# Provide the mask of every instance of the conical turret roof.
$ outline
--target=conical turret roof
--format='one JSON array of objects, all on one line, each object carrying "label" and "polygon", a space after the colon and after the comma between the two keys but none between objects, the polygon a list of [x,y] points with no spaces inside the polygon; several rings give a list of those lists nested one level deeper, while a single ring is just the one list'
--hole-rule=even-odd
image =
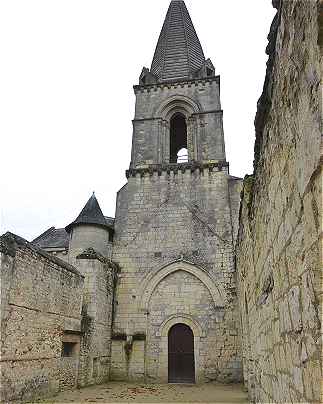
[{"label": "conical turret roof", "polygon": [[73,227],[77,225],[86,224],[98,225],[99,226],[108,227],[107,222],[103,214],[96,197],[95,196],[94,191],[92,195],[89,199],[77,218],[70,224],[65,228],[67,232],[70,232]]},{"label": "conical turret roof", "polygon": [[151,72],[157,77],[159,81],[167,81],[190,78],[194,72],[201,68],[205,60],[203,50],[195,30],[191,19],[185,4],[183,0],[173,0],[170,4],[162,29],[157,45],[151,67]]}]

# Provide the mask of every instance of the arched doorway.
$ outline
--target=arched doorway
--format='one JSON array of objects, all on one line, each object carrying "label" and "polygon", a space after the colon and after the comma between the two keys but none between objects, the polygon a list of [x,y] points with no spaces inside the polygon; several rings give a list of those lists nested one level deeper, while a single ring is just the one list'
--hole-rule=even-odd
[{"label": "arched doorway", "polygon": [[195,374],[194,351],[194,337],[191,328],[185,324],[179,323],[171,327],[168,334],[168,383],[195,383]]}]

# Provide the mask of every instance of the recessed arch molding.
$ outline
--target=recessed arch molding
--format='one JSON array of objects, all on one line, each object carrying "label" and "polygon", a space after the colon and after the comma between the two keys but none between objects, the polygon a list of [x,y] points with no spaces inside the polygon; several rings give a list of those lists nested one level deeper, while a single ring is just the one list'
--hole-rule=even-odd
[{"label": "recessed arch molding", "polygon": [[192,114],[201,112],[202,108],[200,104],[196,101],[186,96],[180,95],[175,95],[168,98],[159,105],[155,112],[155,118],[161,118],[167,121],[169,121],[172,115],[176,113],[182,113],[188,119]]},{"label": "recessed arch molding", "polygon": [[201,326],[199,322],[192,316],[188,314],[184,313],[177,313],[170,316],[160,325],[159,329],[156,334],[156,336],[161,337],[167,337],[170,329],[173,326],[180,323],[189,326],[192,330],[194,337],[205,337],[206,333],[205,328]]},{"label": "recessed arch molding", "polygon": [[201,281],[209,291],[216,308],[224,308],[225,294],[221,285],[216,285],[215,283],[208,273],[201,267],[187,261],[182,260],[178,260],[159,268],[152,273],[149,273],[143,283],[140,293],[141,298],[140,300],[139,307],[142,312],[148,313],[148,308],[150,299],[156,287],[164,278],[173,273],[179,271],[184,271],[190,273]]}]

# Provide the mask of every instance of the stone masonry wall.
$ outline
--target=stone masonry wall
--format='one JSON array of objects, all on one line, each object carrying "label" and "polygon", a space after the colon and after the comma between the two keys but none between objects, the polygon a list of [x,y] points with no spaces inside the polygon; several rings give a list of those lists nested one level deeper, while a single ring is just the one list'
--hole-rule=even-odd
[{"label": "stone masonry wall", "polygon": [[88,224],[84,225],[75,226],[72,230],[70,238],[68,253],[68,262],[73,265],[77,265],[76,256],[81,254],[88,248],[92,248],[99,253],[106,257],[110,258],[111,256],[112,244],[109,240],[109,233],[107,229],[97,226]]},{"label": "stone masonry wall", "polygon": [[[113,260],[119,263],[121,268],[116,297],[116,312],[113,330],[115,334],[123,335],[130,341],[134,337],[130,355],[126,355],[127,342],[121,338],[112,340],[112,355],[111,378],[167,382],[167,367],[163,336],[157,333],[158,326],[167,329],[168,321],[187,319],[189,326],[197,324],[193,334],[200,339],[197,362],[197,381],[217,380],[236,381],[241,379],[241,366],[237,333],[237,314],[233,249],[233,213],[235,209],[230,210],[229,185],[229,176],[226,168],[198,170],[192,172],[188,167],[185,171],[154,173],[130,178],[118,195],[113,252]],[[135,341],[135,334],[144,336],[146,341]],[[170,305],[171,296],[166,293],[174,294],[174,304]],[[169,283],[173,278],[177,280],[173,287]],[[161,291],[159,284],[166,288]],[[198,331],[200,326],[204,336]],[[186,287],[181,289],[182,282]],[[210,303],[210,293],[213,299]]]},{"label": "stone masonry wall", "polygon": [[[83,278],[76,269],[60,260],[54,258],[30,245],[27,241],[8,233],[0,238],[1,272],[1,391],[0,397],[1,401],[10,402],[17,400],[27,400],[53,394],[65,388],[70,388],[76,386],[79,355]],[[62,341],[75,342],[75,349],[71,357],[62,357]]]},{"label": "stone masonry wall", "polygon": [[[148,330],[149,334],[147,348],[147,375],[150,380],[155,380],[163,376],[163,369],[159,369],[165,354],[159,331],[161,324],[175,313],[181,313],[190,315],[202,326],[203,334],[197,344],[195,339],[195,354],[197,370],[197,382],[216,380],[220,381],[239,380],[241,369],[241,363],[237,357],[237,333],[227,330],[226,313],[224,308],[214,307],[214,303],[208,289],[198,278],[191,274],[183,271],[177,271],[167,276],[158,284],[151,297],[149,304]],[[167,382],[167,373],[164,381]]]},{"label": "stone masonry wall", "polygon": [[84,276],[84,289],[82,313],[82,331],[84,336],[81,342],[79,378],[78,382],[79,386],[84,386],[94,384],[98,384],[108,380],[109,376],[111,357],[111,337],[112,311],[115,283],[115,279],[117,268],[112,262],[91,248],[79,255],[76,259],[76,265],[78,269]]},{"label": "stone masonry wall", "polygon": [[308,1],[274,1],[278,10],[271,29],[268,48],[269,60],[263,94],[258,104],[256,123],[255,170],[254,177],[247,177],[244,183],[243,200],[240,215],[240,225],[237,254],[239,305],[241,312],[244,377],[252,401],[266,403],[287,403],[320,402],[321,358],[322,258],[321,254],[322,208],[321,141],[321,74],[319,60],[318,33],[318,2]]},{"label": "stone masonry wall", "polygon": [[228,182],[229,186],[229,196],[231,215],[233,234],[233,242],[235,246],[237,238],[238,233],[239,223],[239,215],[240,203],[242,187],[243,183],[241,178],[234,177],[230,177]]},{"label": "stone masonry wall", "polygon": [[223,115],[220,102],[220,78],[218,76],[204,80],[200,80],[151,86],[135,86],[136,102],[135,118],[133,122],[133,134],[131,167],[136,167],[154,164],[169,163],[169,149],[170,145],[169,122],[172,115],[179,112],[186,116],[188,149],[189,161],[225,160],[225,151],[223,131]]}]

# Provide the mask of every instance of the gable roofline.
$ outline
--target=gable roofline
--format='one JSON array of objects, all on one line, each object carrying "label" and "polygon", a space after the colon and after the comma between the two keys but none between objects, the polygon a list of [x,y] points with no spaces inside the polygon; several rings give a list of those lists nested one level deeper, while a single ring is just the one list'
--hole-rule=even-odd
[{"label": "gable roofline", "polygon": [[56,229],[55,227],[52,227],[32,241],[32,243],[40,248],[45,249],[49,248],[58,249],[68,249],[69,243],[69,236],[65,229],[66,228],[60,228]]},{"label": "gable roofline", "polygon": [[54,226],[50,227],[50,228],[46,230],[30,242],[32,243],[36,243],[42,239],[47,236],[55,230],[55,227]]}]

